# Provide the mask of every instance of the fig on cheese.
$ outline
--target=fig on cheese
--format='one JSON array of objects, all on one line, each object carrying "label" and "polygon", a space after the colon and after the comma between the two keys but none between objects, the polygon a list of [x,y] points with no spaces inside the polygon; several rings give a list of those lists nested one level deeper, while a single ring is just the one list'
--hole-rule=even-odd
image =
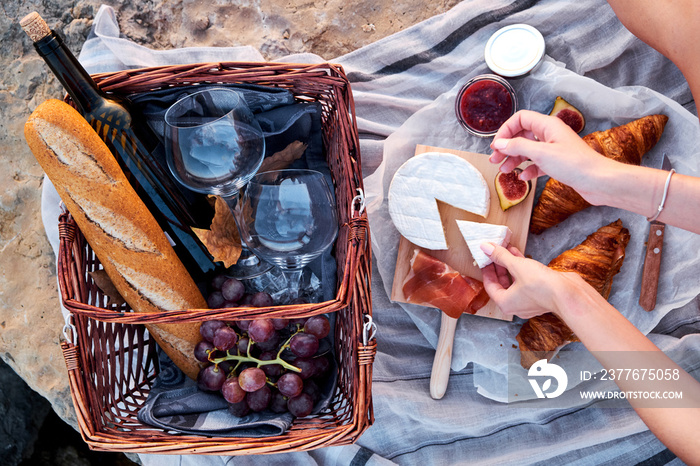
[{"label": "fig on cheese", "polygon": [[522,170],[517,168],[508,173],[499,172],[495,178],[495,189],[499,199],[500,206],[504,212],[526,199],[531,189],[531,182],[522,180],[518,177]]},{"label": "fig on cheese", "polygon": [[552,110],[549,115],[556,116],[562,120],[577,133],[579,133],[585,128],[585,119],[582,113],[574,106],[560,96],[556,97]]}]

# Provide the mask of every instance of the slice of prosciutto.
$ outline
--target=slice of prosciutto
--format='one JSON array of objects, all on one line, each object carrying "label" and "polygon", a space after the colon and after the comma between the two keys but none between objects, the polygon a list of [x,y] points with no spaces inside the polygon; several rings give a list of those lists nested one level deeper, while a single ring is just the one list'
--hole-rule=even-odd
[{"label": "slice of prosciutto", "polygon": [[445,263],[431,256],[419,249],[415,249],[410,262],[411,268],[402,286],[404,297],[407,302],[437,308],[453,318],[457,318],[463,313],[473,314],[486,304],[489,299],[482,282],[473,278],[462,275]]}]

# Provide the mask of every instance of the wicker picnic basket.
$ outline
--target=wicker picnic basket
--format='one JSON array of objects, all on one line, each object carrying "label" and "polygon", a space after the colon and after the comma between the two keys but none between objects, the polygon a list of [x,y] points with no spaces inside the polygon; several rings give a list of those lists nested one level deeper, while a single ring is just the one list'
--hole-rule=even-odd
[{"label": "wicker picnic basket", "polygon": [[[67,212],[60,219],[59,285],[64,305],[70,313],[64,332],[68,338],[62,345],[69,373],[70,388],[82,437],[93,450],[178,454],[212,454],[233,455],[290,452],[353,443],[372,424],[371,377],[376,344],[366,333],[371,320],[371,261],[367,218],[361,205],[362,181],[355,111],[349,83],[341,67],[333,64],[302,65],[269,63],[207,63],[131,70],[94,76],[100,88],[118,96],[176,86],[192,86],[204,83],[248,83],[289,89],[299,102],[319,102],[322,107],[324,149],[334,182],[340,229],[335,248],[338,281],[335,299],[320,303],[260,308],[242,308],[207,310],[184,310],[154,314],[134,314],[128,306],[107,305],[107,299],[95,285],[89,273],[102,267]],[[318,414],[296,419],[289,431],[279,436],[260,438],[195,436],[170,432],[140,423],[136,417],[159,371],[155,342],[145,329],[144,323],[168,323],[190,321],[251,319],[259,316],[295,318],[333,312],[336,318],[334,339],[339,378],[330,406]]]}]

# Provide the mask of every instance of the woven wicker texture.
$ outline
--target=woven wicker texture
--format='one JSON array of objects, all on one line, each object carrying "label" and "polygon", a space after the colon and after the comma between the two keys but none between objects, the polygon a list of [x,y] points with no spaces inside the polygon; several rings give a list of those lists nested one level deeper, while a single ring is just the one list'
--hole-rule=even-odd
[{"label": "woven wicker texture", "polygon": [[[305,450],[352,443],[372,424],[371,379],[376,342],[372,340],[363,345],[363,325],[371,315],[371,261],[367,217],[362,211],[353,208],[353,200],[363,186],[354,107],[349,84],[341,67],[332,64],[308,65],[258,63],[207,63],[203,64],[140,69],[93,76],[102,90],[122,96],[174,86],[191,86],[203,83],[248,83],[289,89],[298,101],[320,102],[323,109],[322,119],[325,154],[333,176],[340,228],[334,251],[338,266],[338,285],[335,299],[320,303],[263,308],[197,309],[148,314],[133,313],[127,306],[107,305],[107,299],[94,284],[89,273],[100,268],[99,261],[67,213],[60,217],[59,284],[64,305],[74,316],[77,333],[77,347],[65,342],[63,348],[67,363],[72,394],[82,435],[92,449],[151,453],[252,454]],[[279,436],[262,438],[210,437],[175,434],[140,423],[136,417],[158,372],[155,342],[147,333],[143,323],[167,323],[216,319],[230,321],[260,317],[304,317],[335,312],[335,350],[339,372],[338,384],[330,406],[317,415],[296,419],[288,432]]]}]

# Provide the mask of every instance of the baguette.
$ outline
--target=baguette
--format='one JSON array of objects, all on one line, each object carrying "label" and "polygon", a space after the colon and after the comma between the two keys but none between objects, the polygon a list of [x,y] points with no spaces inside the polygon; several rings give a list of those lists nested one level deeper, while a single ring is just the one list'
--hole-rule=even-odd
[{"label": "baguette", "polygon": [[[152,313],[191,308],[207,308],[206,302],[189,274],[175,253],[162,230],[130,184],[110,150],[81,115],[66,103],[52,99],[44,102],[32,113],[25,125],[25,137],[30,148],[52,183],[118,291],[135,312]],[[194,356],[194,346],[201,340],[198,323],[181,324],[150,324],[146,325],[153,338],[180,369],[191,378],[196,378],[200,368]]]},{"label": "baguette", "polygon": [[[563,272],[574,272],[578,274],[602,296],[607,300],[610,294],[613,278],[619,271],[624,260],[626,247],[630,238],[628,230],[622,225],[622,221],[618,220],[597,230],[577,246],[564,252],[552,260],[548,265],[552,269]],[[554,314],[547,313],[530,319],[524,324],[516,337],[521,353],[521,365],[527,369],[538,360],[545,358],[549,360],[559,348],[570,342],[579,341],[570,328]]]},{"label": "baguette", "polygon": [[[598,153],[619,162],[635,165],[640,165],[643,155],[653,148],[660,138],[663,132],[668,119],[666,115],[656,114],[638,119],[626,124],[603,131],[598,131],[585,136],[583,140]],[[572,188],[550,177],[547,182],[533,211],[530,227],[530,233],[540,234],[545,230],[565,220],[571,215],[584,209],[591,205]]]}]

